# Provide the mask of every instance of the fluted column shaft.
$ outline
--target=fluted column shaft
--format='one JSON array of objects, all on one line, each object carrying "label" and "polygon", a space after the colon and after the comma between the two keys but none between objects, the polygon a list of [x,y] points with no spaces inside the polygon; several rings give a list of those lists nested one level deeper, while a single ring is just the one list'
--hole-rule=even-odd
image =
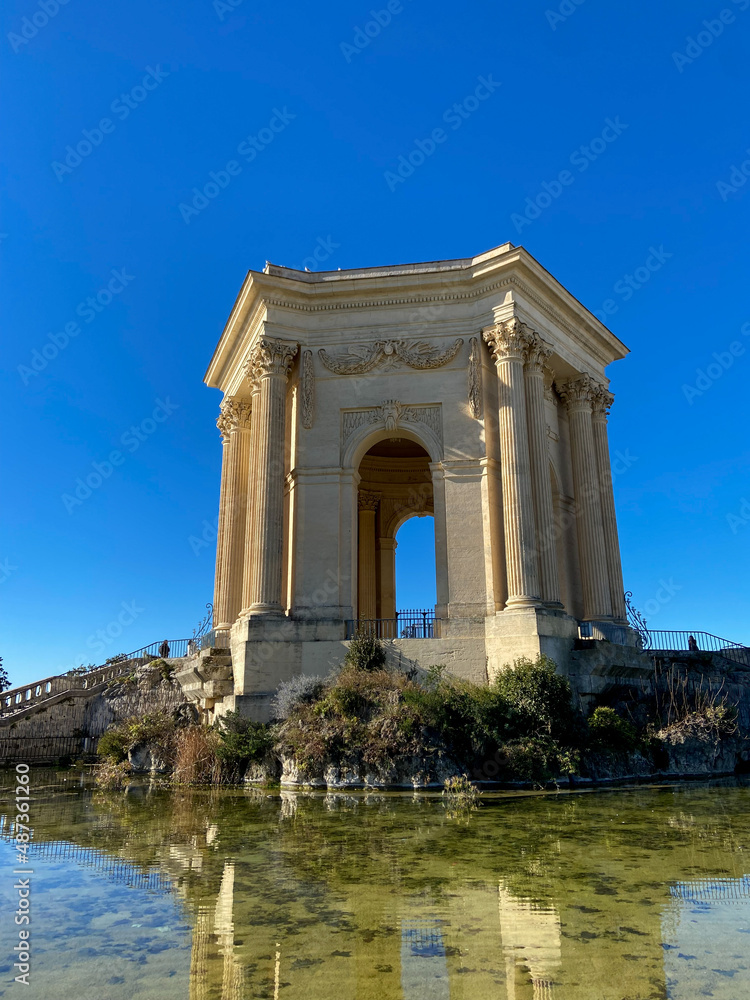
[{"label": "fluted column shaft", "polygon": [[242,607],[249,476],[251,424],[251,406],[245,401],[229,400],[222,405],[222,418],[229,435],[226,451],[226,475],[222,490],[222,503],[220,513],[219,539],[222,544],[222,567],[220,595],[215,603],[215,617],[216,627],[229,628],[239,616]]},{"label": "fluted column shaft", "polygon": [[570,436],[577,519],[579,555],[585,619],[611,618],[612,610],[602,516],[601,497],[593,434],[592,403],[596,386],[587,375],[562,383],[559,388],[566,402],[569,416]]},{"label": "fluted column shaft", "polygon": [[220,416],[217,420],[217,427],[220,431],[222,443],[222,453],[221,474],[217,537],[216,559],[215,572],[213,626],[217,628],[225,626],[225,620],[222,616],[226,602],[227,576],[226,504],[227,486],[227,481],[229,477],[229,445],[230,431],[228,421],[225,414],[225,404],[222,404]]},{"label": "fluted column shaft", "polygon": [[499,426],[505,546],[507,570],[508,608],[536,606],[540,603],[535,540],[534,517],[524,381],[525,328],[516,318],[482,331],[492,352],[498,375]]},{"label": "fluted column shaft", "polygon": [[375,523],[380,494],[361,490],[358,495],[359,514],[358,527],[358,618],[371,620],[377,618],[377,579],[376,556],[376,532]]},{"label": "fluted column shaft", "polygon": [[541,595],[545,603],[551,606],[562,608],[560,593],[551,480],[550,476],[544,388],[544,363],[552,351],[535,335],[528,345],[526,364],[524,369],[531,472],[532,491],[536,521],[536,540],[539,559],[539,568]]},{"label": "fluted column shaft", "polygon": [[592,417],[593,423],[593,434],[599,479],[604,537],[613,616],[618,623],[627,624],[623,577],[613,487],[607,427],[607,415],[615,397],[602,387],[597,392],[594,400]]},{"label": "fluted column shaft", "polygon": [[[249,455],[245,488],[246,502],[245,527],[244,533],[241,599],[241,617],[249,614],[252,601],[252,579],[254,558],[253,535],[253,524],[255,504],[255,457],[258,453],[258,439],[260,430],[258,422],[254,420],[250,424],[249,445]],[[248,364],[245,370],[251,389],[250,409],[257,414],[260,389],[260,383],[253,378],[252,364]]]},{"label": "fluted column shaft", "polygon": [[262,337],[253,354],[252,373],[258,385],[257,395],[253,397],[253,427],[252,444],[254,449],[252,457],[252,554],[249,614],[279,614],[283,612],[282,604],[283,513],[285,472],[286,380],[298,346]]}]

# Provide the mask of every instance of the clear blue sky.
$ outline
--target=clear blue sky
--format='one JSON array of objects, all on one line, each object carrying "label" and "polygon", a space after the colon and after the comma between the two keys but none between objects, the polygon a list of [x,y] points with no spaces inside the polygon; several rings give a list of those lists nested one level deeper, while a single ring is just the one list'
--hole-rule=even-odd
[{"label": "clear blue sky", "polygon": [[[653,627],[701,629],[749,642],[750,452],[747,403],[750,354],[748,267],[750,125],[747,119],[750,0],[720,3],[583,2],[447,3],[293,3],[136,0],[124,5],[48,0],[8,0],[4,8],[3,194],[3,442],[0,655],[16,683],[163,638],[188,635],[212,596],[215,522],[219,482],[218,394],[202,385],[202,376],[246,270],[269,261],[299,267],[318,248],[327,268],[470,256],[508,240],[523,245],[592,311],[611,299],[609,325],[633,352],[609,370],[617,397],[610,428],[613,453],[621,455],[616,490],[626,581]],[[386,176],[439,126],[448,136],[402,184]],[[64,499],[95,467],[100,462],[102,483],[78,505]],[[214,173],[223,185],[214,199],[195,198]],[[481,76],[491,84],[481,102],[470,100]],[[554,180],[567,169],[574,179],[558,192]],[[119,631],[101,647],[92,635]]]}]

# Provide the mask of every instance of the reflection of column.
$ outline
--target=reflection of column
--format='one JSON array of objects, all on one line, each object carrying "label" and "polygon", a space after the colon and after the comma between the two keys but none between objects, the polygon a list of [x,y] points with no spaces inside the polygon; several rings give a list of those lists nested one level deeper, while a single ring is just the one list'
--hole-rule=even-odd
[{"label": "reflection of column", "polygon": [[[242,596],[248,498],[248,487],[250,448],[250,405],[244,401],[228,400],[222,404],[222,415],[218,422],[223,433],[228,435],[222,477],[222,491],[219,527],[219,546],[217,550],[217,587],[214,618],[216,627],[227,628],[236,620],[242,607]],[[219,574],[219,558],[223,566]]]},{"label": "reflection of column", "polygon": [[253,497],[252,536],[253,558],[250,598],[250,614],[281,614],[285,464],[286,382],[298,345],[262,337],[253,352],[254,375],[259,385],[257,396],[253,398],[253,428],[257,424],[257,436],[253,434]]},{"label": "reflection of column", "polygon": [[208,978],[208,954],[210,937],[211,921],[209,912],[205,907],[199,907],[195,914],[195,918],[192,936],[190,978],[189,976],[189,1000],[207,1000],[209,987]]},{"label": "reflection of column", "polygon": [[530,459],[523,370],[527,333],[524,324],[515,318],[483,330],[483,337],[489,346],[496,364],[498,379],[499,423],[504,527],[507,571],[508,608],[539,605],[539,590],[536,554],[534,540],[534,510],[532,500]]},{"label": "reflection of column", "polygon": [[225,605],[228,586],[227,575],[226,530],[226,507],[227,481],[229,477],[229,452],[230,426],[226,410],[230,404],[226,402],[221,404],[221,413],[215,424],[220,432],[222,443],[222,454],[219,511],[218,520],[214,596],[214,610],[213,621],[214,627],[224,627],[225,623],[222,614]]},{"label": "reflection of column", "polygon": [[214,919],[214,931],[216,935],[220,952],[223,953],[223,967],[221,1000],[242,1000],[242,982],[243,976],[242,967],[237,960],[234,951],[234,932],[233,913],[234,891],[234,864],[225,862],[220,889],[216,903]]},{"label": "reflection of column", "polygon": [[516,897],[507,891],[501,883],[499,890],[499,912],[503,950],[505,954],[507,991],[510,1000],[553,1000],[553,981],[561,963],[561,928],[559,915],[554,907],[543,907],[529,900]]},{"label": "reflection of column", "polygon": [[560,384],[559,388],[568,408],[575,495],[578,524],[578,537],[585,619],[610,618],[612,611],[602,517],[602,508],[592,422],[592,403],[597,387],[590,377],[585,374]]},{"label": "reflection of column", "polygon": [[394,619],[396,614],[395,560],[395,554],[397,543],[395,538],[387,537],[381,537],[378,541],[379,564],[380,572],[380,606],[379,617],[387,619]]},{"label": "reflection of column", "polygon": [[607,416],[615,397],[603,387],[598,387],[593,402],[593,433],[601,495],[602,518],[613,616],[618,623],[627,624],[622,568],[616,516],[607,428]]},{"label": "reflection of column", "polygon": [[376,513],[380,497],[379,493],[360,490],[358,495],[359,513],[358,548],[359,555],[358,570],[358,596],[359,618],[369,620],[377,618],[376,557],[376,544],[375,525]]},{"label": "reflection of column", "polygon": [[548,442],[545,409],[544,363],[552,351],[535,334],[528,344],[524,373],[531,467],[532,490],[536,520],[536,535],[539,563],[541,595],[546,604],[561,608],[551,482],[549,467]]}]

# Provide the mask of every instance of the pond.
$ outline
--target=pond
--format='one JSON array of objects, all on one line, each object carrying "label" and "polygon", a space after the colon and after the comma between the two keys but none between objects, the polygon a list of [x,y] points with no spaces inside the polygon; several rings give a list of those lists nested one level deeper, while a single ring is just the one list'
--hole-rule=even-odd
[{"label": "pond", "polygon": [[[174,790],[143,781],[122,792],[102,792],[78,772],[32,770],[29,864],[20,864],[13,839],[12,772],[0,772],[4,816],[0,817],[1,902],[0,996],[44,1000],[230,1000],[259,997],[289,1000],[623,1000],[750,997],[750,784],[744,779],[702,784],[647,786],[569,793],[492,793],[472,812],[448,809],[439,795],[386,793],[311,794],[250,789]],[[30,987],[17,984],[19,884],[29,881]]]}]

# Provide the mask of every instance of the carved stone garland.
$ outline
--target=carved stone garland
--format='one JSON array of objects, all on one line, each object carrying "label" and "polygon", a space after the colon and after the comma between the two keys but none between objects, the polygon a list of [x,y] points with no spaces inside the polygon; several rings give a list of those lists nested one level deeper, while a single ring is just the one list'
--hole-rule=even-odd
[{"label": "carved stone garland", "polygon": [[436,347],[425,341],[379,340],[370,345],[352,345],[348,354],[333,356],[323,349],[318,352],[321,359],[328,370],[343,375],[367,373],[382,364],[400,361],[415,369],[432,369],[443,366],[453,360],[463,344],[463,338],[457,338],[453,345],[442,352]]},{"label": "carved stone garland", "polygon": [[475,419],[480,419],[482,415],[481,352],[478,338],[472,337],[470,341],[470,348],[468,372],[468,396],[471,414]]},{"label": "carved stone garland", "polygon": [[301,387],[301,400],[302,426],[306,429],[310,429],[313,423],[314,415],[315,388],[314,381],[314,367],[312,351],[304,350],[302,360]]}]

